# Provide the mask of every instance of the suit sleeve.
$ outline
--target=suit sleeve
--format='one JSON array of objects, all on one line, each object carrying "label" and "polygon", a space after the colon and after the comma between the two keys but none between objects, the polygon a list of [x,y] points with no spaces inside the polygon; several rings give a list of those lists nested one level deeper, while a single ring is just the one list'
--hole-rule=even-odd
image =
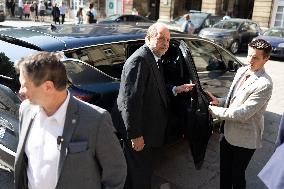
[{"label": "suit sleeve", "polygon": [[275,145],[276,148],[281,145],[284,141],[284,112],[283,114],[279,125],[278,134]]},{"label": "suit sleeve", "polygon": [[101,171],[102,175],[101,176],[101,182],[104,189],[123,189],[126,177],[127,171],[126,161],[121,147],[117,138],[115,134],[115,130],[112,124],[111,118],[108,112],[105,112],[101,117],[98,131],[96,137],[96,158],[102,170]]},{"label": "suit sleeve", "polygon": [[122,78],[122,82],[120,87],[122,92],[121,96],[123,97],[122,102],[123,106],[121,110],[124,123],[126,128],[127,128],[127,132],[128,138],[132,139],[138,137],[143,136],[142,127],[141,123],[142,123],[143,98],[146,82],[145,82],[147,75],[145,71],[145,63],[143,66],[143,58],[138,57],[129,62],[124,71],[124,77]]},{"label": "suit sleeve", "polygon": [[249,97],[245,100],[243,104],[238,107],[232,107],[226,108],[214,106],[209,106],[214,116],[220,119],[225,120],[232,120],[242,122],[244,122],[251,118],[257,112],[267,103],[271,96],[272,92],[272,85],[264,84],[256,89],[253,93],[249,95]]}]

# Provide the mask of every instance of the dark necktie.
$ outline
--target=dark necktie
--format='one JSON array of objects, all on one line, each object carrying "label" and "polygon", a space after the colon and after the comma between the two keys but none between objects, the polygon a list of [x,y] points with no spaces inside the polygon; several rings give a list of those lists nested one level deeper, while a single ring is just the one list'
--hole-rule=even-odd
[{"label": "dark necktie", "polygon": [[162,60],[160,59],[158,59],[157,64],[158,69],[161,70],[161,68]]}]

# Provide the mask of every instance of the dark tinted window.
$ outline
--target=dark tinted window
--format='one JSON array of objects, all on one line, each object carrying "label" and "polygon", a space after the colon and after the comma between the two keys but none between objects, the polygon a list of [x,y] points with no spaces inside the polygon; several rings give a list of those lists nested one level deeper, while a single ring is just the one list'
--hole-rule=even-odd
[{"label": "dark tinted window", "polygon": [[70,58],[73,58],[78,59],[85,62],[111,76],[116,78],[120,78],[123,65],[126,59],[125,54],[125,47],[123,43],[115,43],[113,44],[108,44],[96,46],[88,47],[80,49],[65,52],[65,55]]},{"label": "dark tinted window", "polygon": [[225,70],[226,66],[222,59],[221,55],[214,45],[208,42],[199,40],[192,40],[187,42],[192,55],[198,72],[208,71],[219,70]]}]

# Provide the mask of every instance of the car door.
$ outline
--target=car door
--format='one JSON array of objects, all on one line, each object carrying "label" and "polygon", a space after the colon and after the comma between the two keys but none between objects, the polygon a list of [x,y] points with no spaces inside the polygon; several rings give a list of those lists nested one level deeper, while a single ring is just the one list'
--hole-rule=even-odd
[{"label": "car door", "polygon": [[188,139],[191,151],[194,161],[196,169],[200,169],[204,159],[208,141],[212,133],[212,120],[210,115],[208,112],[208,107],[210,100],[207,95],[202,89],[196,69],[189,48],[185,42],[181,40],[182,41],[171,41],[169,49],[163,57],[163,74],[167,85],[177,86],[182,84],[191,82],[196,84],[193,90],[189,93],[181,93],[176,96],[170,95],[169,98],[169,118],[166,137],[174,137],[173,133],[180,134],[176,131],[182,131],[184,135]]},{"label": "car door", "polygon": [[237,69],[242,65],[235,57],[222,47],[216,45],[210,41],[198,38],[196,39],[186,40],[187,45],[188,45],[197,70],[201,85],[204,90],[209,91],[218,97],[223,97],[227,95]]},{"label": "car door", "polygon": [[189,71],[192,75],[192,81],[195,85],[193,92],[192,90],[191,105],[187,109],[187,120],[186,131],[188,136],[189,142],[195,165],[196,169],[200,169],[203,163],[208,142],[210,137],[212,133],[212,118],[208,111],[208,107],[210,100],[207,95],[202,88],[199,79],[196,68],[187,44],[182,40],[179,47],[181,51]]}]

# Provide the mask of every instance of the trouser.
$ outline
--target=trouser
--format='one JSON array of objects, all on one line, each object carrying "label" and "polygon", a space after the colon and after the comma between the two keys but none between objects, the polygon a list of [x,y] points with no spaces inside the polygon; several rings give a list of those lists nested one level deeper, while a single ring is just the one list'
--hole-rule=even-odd
[{"label": "trouser", "polygon": [[19,14],[19,18],[22,19],[23,13],[23,8],[22,7],[18,7]]},{"label": "trouser", "polygon": [[153,165],[154,157],[157,151],[157,148],[147,148],[146,145],[143,150],[138,152],[132,149],[131,142],[129,141],[125,143],[124,144],[124,151],[127,163],[127,176],[125,185],[124,189],[151,189],[151,183],[153,171]]},{"label": "trouser", "polygon": [[246,189],[245,171],[255,151],[255,149],[250,149],[234,146],[230,144],[226,141],[225,137],[223,137],[220,142],[220,189]]},{"label": "trouser", "polygon": [[65,20],[65,14],[61,14],[61,23],[64,24]]}]

